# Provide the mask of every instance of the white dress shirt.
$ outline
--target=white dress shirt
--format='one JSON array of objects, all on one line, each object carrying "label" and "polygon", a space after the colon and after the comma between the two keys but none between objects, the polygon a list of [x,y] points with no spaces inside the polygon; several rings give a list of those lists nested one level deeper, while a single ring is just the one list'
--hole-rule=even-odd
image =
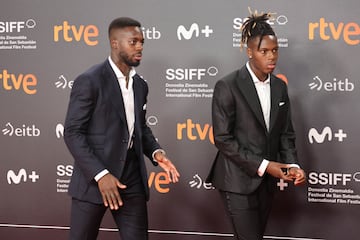
[{"label": "white dress shirt", "polygon": [[[246,66],[251,76],[255,86],[257,93],[261,106],[265,123],[267,130],[269,131],[270,118],[271,104],[271,93],[270,78],[270,74],[268,74],[268,78],[264,81],[260,81],[252,70],[248,61],[246,65]],[[270,160],[264,159],[263,160],[259,167],[257,172],[259,176],[263,176],[269,163],[269,161]],[[291,164],[292,167],[300,167],[296,164]]]},{"label": "white dress shirt", "polygon": [[126,116],[127,123],[129,135],[128,148],[129,148],[132,143],[131,139],[134,131],[135,116],[134,105],[134,100],[133,81],[133,77],[136,73],[135,69],[133,68],[130,70],[128,78],[128,83],[126,87],[126,78],[123,74],[115,64],[109,56],[109,61],[112,68],[118,80],[120,86],[123,99]]},{"label": "white dress shirt", "polygon": [[[126,117],[129,135],[128,144],[128,149],[132,143],[131,139],[134,131],[135,116],[134,105],[133,79],[133,77],[136,73],[135,69],[133,67],[130,71],[128,77],[129,81],[126,88],[126,78],[124,75],[112,60],[110,56],[109,55],[108,60],[118,80],[122,95],[123,98]],[[93,178],[97,181],[100,179],[105,175],[109,173],[109,172],[106,168],[99,173]]]},{"label": "white dress shirt", "polygon": [[[122,95],[123,98],[126,117],[129,135],[128,144],[128,148],[130,148],[133,143],[132,140],[132,136],[134,131],[135,115],[134,103],[133,78],[136,73],[135,69],[133,68],[130,70],[128,78],[128,84],[126,87],[126,77],[120,70],[112,60],[110,56],[109,55],[108,60],[118,80]],[[94,179],[97,181],[109,172],[106,168],[96,175]],[[154,158],[156,152],[161,151],[165,156],[165,151],[161,149],[156,149],[152,155],[152,156],[155,162],[156,161]]]}]

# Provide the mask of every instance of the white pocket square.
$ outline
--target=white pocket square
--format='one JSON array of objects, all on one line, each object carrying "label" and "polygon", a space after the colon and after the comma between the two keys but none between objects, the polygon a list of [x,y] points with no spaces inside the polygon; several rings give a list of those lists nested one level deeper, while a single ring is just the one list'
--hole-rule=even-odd
[{"label": "white pocket square", "polygon": [[283,106],[285,103],[286,102],[279,102],[279,107]]},{"label": "white pocket square", "polygon": [[146,110],[146,104],[143,105],[143,110]]}]

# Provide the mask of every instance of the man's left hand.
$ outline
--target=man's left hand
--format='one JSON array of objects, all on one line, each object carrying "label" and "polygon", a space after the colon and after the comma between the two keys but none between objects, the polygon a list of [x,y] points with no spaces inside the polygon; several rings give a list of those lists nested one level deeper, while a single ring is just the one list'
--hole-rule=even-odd
[{"label": "man's left hand", "polygon": [[305,183],[306,179],[306,175],[304,171],[300,168],[294,167],[292,167],[288,169],[288,174],[286,175],[294,179],[294,185],[301,185]]},{"label": "man's left hand", "polygon": [[179,180],[180,175],[176,168],[173,164],[163,153],[159,152],[158,151],[155,155],[155,158],[159,165],[167,174],[170,182],[177,183]]}]

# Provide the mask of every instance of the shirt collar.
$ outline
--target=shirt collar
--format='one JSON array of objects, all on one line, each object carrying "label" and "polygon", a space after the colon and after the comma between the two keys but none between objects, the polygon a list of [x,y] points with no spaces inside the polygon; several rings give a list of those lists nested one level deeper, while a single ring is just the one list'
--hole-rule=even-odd
[{"label": "shirt collar", "polygon": [[[251,76],[253,81],[255,84],[263,81],[260,81],[252,70],[250,66],[249,61],[246,64],[246,66]],[[263,83],[267,84],[270,83],[270,75],[269,73],[267,78]]]},{"label": "shirt collar", "polygon": [[[117,78],[120,79],[118,78],[124,79],[125,77],[124,75],[112,60],[110,56],[109,55],[108,60]],[[132,77],[136,74],[135,68],[133,67],[132,67],[129,73],[129,77],[133,78]]]}]

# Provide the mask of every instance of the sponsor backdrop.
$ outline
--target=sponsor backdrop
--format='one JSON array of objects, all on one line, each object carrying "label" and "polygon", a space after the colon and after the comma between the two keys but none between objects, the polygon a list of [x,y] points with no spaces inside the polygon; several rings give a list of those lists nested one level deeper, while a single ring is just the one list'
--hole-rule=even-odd
[{"label": "sponsor backdrop", "polygon": [[[163,147],[176,164],[181,174],[181,183],[174,185],[170,184],[164,173],[148,164],[149,183],[152,198],[149,202],[150,224],[150,239],[200,240],[207,239],[232,239],[231,228],[216,190],[204,181],[216,152],[213,140],[211,117],[211,101],[215,82],[228,73],[242,66],[246,60],[245,52],[239,50],[240,36],[239,29],[249,13],[248,8],[277,13],[271,23],[278,35],[280,50],[280,59],[275,73],[287,81],[293,109],[294,124],[297,132],[297,145],[301,164],[308,174],[308,185],[298,188],[289,183],[279,181],[277,195],[265,239],[359,239],[360,190],[359,139],[359,87],[360,69],[358,65],[360,34],[358,0],[342,2],[333,0],[301,1],[274,0],[268,1],[171,1],[157,0],[139,1],[68,1],[13,0],[2,2],[0,10],[0,130],[1,160],[0,175],[0,238],[5,240],[16,239],[65,239],[68,233],[70,202],[67,191],[72,169],[73,160],[63,142],[63,125],[70,91],[75,77],[92,65],[103,61],[109,54],[107,27],[111,20],[120,16],[130,16],[142,22],[146,41],[143,62],[136,70],[149,84],[148,122]],[[110,215],[106,214],[98,239],[117,239],[118,235]]]}]

